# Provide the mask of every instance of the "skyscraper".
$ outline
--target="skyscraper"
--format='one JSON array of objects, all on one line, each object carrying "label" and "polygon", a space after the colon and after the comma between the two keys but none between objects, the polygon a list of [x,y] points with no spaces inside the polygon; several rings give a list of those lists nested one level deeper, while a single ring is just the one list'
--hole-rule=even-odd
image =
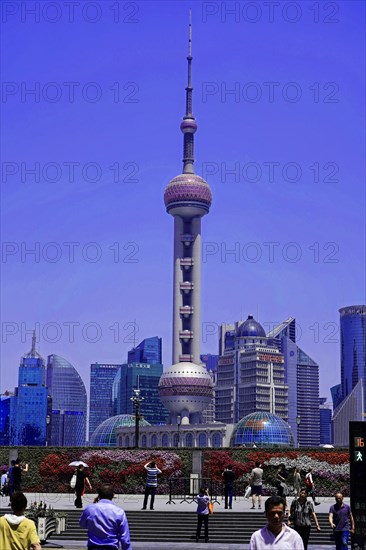
[{"label": "skyscraper", "polygon": [[127,363],[139,363],[162,364],[162,339],[156,336],[154,337],[146,338],[139,344],[134,348],[128,352]]},{"label": "skyscraper", "polygon": [[0,446],[9,446],[9,441],[10,407],[10,403],[11,397],[9,392],[5,392],[5,394],[0,396]]},{"label": "skyscraper", "polygon": [[332,444],[332,411],[328,403],[326,397],[320,397],[319,400],[320,424],[320,445]]},{"label": "skyscraper", "polygon": [[134,405],[130,398],[133,396],[133,389],[140,388],[141,406],[141,414],[146,421],[151,424],[161,424],[166,422],[168,414],[159,397],[158,384],[163,371],[163,365],[158,363],[129,363],[121,365],[118,370],[113,383],[112,394],[114,415],[123,415],[127,414],[131,415],[135,414]]},{"label": "skyscraper", "polygon": [[363,394],[366,395],[366,305],[357,305],[353,306],[344,307],[339,310],[340,316],[341,357],[341,377],[342,399],[346,399],[361,378],[363,381]]},{"label": "skyscraper", "polygon": [[363,382],[361,378],[348,395],[338,406],[333,413],[333,434],[334,446],[349,447],[349,421],[364,421],[364,401]]},{"label": "skyscraper", "polygon": [[113,416],[114,416],[114,411],[112,395],[112,388],[114,380],[118,370],[122,366],[119,364],[105,364],[93,363],[90,368],[90,395],[89,418],[89,439],[97,427],[105,420]]},{"label": "skyscraper", "polygon": [[240,324],[235,324],[236,332],[233,340],[230,333],[232,329],[223,331],[231,338],[225,340],[228,345],[219,359],[217,370],[217,383],[215,389],[216,420],[228,423],[236,423],[245,416],[256,411],[273,413],[287,421],[288,415],[288,389],[285,383],[284,362],[283,356],[273,338],[267,338],[264,329],[250,314],[247,320]]},{"label": "skyscraper", "polygon": [[46,441],[46,428],[47,402],[48,392],[46,386],[46,373],[44,360],[35,348],[36,344],[36,337],[33,333],[32,342],[32,347],[30,352],[23,356],[20,363],[18,381],[18,385],[14,396],[10,398],[10,422],[9,441],[10,445],[29,445],[38,446],[45,445]]},{"label": "skyscraper", "polygon": [[275,339],[284,357],[285,380],[288,387],[288,421],[294,436],[294,440],[301,446],[318,446],[320,442],[319,413],[319,365],[296,344],[296,321],[294,317],[290,317],[270,331],[267,336]]},{"label": "skyscraper", "polygon": [[52,398],[52,409],[50,429],[49,445],[58,446],[81,446],[85,445],[86,433],[87,409],[87,396],[84,384],[80,376],[72,364],[65,359],[57,355],[49,355],[47,365],[47,385],[49,393]]}]

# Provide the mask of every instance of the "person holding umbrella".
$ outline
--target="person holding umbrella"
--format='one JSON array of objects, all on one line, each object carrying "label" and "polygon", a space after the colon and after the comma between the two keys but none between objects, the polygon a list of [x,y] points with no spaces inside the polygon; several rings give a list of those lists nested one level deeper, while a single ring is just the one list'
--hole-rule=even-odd
[{"label": "person holding umbrella", "polygon": [[82,501],[82,497],[84,493],[86,485],[91,491],[92,487],[86,472],[85,473],[85,468],[84,463],[80,463],[77,467],[76,474],[76,481],[75,490],[76,498],[74,504],[76,508],[83,508]]}]

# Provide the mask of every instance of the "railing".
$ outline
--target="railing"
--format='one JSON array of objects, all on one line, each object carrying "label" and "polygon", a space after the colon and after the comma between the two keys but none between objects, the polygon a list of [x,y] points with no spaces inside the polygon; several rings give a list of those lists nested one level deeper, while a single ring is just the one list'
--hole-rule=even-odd
[{"label": "railing", "polygon": [[[201,487],[207,487],[210,495],[211,501],[220,505],[224,498],[224,482],[211,479],[212,478],[200,478],[198,477],[184,478],[183,477],[170,479],[169,484],[169,499],[166,504],[175,504],[177,501],[191,503],[196,502],[196,497],[199,492]],[[234,483],[233,497],[235,501],[237,496],[243,496],[247,483],[242,480],[237,480]]]}]

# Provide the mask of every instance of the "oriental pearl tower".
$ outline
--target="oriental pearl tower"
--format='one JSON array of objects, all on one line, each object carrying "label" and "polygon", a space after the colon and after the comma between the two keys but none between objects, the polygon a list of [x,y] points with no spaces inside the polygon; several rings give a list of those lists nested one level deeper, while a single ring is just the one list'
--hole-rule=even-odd
[{"label": "oriental pearl tower", "polygon": [[194,135],[197,129],[197,125],[192,109],[192,26],[190,20],[189,27],[188,56],[188,83],[186,89],[186,112],[180,127],[184,137],[183,160],[183,173],[173,178],[166,187],[164,194],[164,200],[167,212],[174,217],[174,272],[173,295],[173,319],[172,366],[162,376],[159,383],[159,394],[163,403],[170,413],[170,423],[175,424],[179,415],[182,424],[197,423],[201,422],[201,413],[209,404],[213,396],[213,389],[211,377],[200,363],[200,299],[201,243],[201,218],[208,213],[212,200],[211,188],[204,179],[194,173]]}]

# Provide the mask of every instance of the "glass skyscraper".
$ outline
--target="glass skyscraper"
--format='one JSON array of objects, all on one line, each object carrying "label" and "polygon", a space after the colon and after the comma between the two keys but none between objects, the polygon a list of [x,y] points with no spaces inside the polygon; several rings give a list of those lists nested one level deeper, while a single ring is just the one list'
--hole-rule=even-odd
[{"label": "glass skyscraper", "polygon": [[10,412],[10,395],[5,394],[0,396],[0,446],[9,446],[9,434]]},{"label": "glass skyscraper", "polygon": [[46,428],[47,402],[48,392],[46,386],[46,373],[44,360],[35,348],[36,340],[35,334],[33,334],[32,341],[32,348],[30,352],[22,357],[19,369],[18,380],[18,387],[16,388],[15,395],[10,398],[9,433],[9,445],[22,445],[41,446],[46,444]]},{"label": "glass skyscraper", "polygon": [[87,408],[87,396],[84,384],[80,376],[74,367],[65,359],[57,355],[48,355],[47,372],[47,384],[48,390],[52,398],[52,410],[48,444],[55,446],[85,446],[86,434]]},{"label": "glass skyscraper", "polygon": [[89,419],[89,441],[94,431],[102,422],[111,417],[114,416],[114,411],[112,395],[112,388],[114,380],[118,370],[122,366],[119,364],[105,364],[93,363],[90,368],[90,396]]},{"label": "glass skyscraper", "polygon": [[361,378],[363,381],[363,392],[366,396],[366,305],[357,305],[353,306],[344,307],[339,310],[340,316],[341,357],[341,385],[342,399],[346,399]]},{"label": "glass skyscraper", "polygon": [[158,364],[162,364],[162,339],[156,336],[144,339],[140,344],[128,352],[127,363],[141,363]]},{"label": "glass skyscraper", "polygon": [[331,444],[332,442],[332,411],[330,407],[327,403],[327,399],[328,398],[324,397],[319,398],[320,420],[320,445]]}]

